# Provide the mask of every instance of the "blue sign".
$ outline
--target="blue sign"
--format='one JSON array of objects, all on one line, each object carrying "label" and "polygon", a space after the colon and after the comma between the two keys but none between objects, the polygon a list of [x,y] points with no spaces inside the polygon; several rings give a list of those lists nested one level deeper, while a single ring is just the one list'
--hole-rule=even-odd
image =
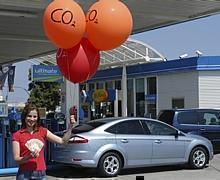
[{"label": "blue sign", "polygon": [[109,89],[107,90],[108,92],[108,101],[114,101],[116,98],[116,90],[114,89]]},{"label": "blue sign", "polygon": [[33,65],[32,72],[32,81],[39,82],[63,82],[63,77],[58,67],[59,66],[54,66],[38,65]]},{"label": "blue sign", "polygon": [[154,94],[150,94],[152,95],[145,95],[145,100],[146,100],[148,104],[155,104],[156,102],[156,95]]}]

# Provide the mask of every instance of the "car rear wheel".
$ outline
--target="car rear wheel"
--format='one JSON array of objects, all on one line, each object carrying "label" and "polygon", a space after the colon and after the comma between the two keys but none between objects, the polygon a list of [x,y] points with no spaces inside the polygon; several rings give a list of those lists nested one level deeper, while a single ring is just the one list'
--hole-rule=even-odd
[{"label": "car rear wheel", "polygon": [[190,167],[194,169],[200,169],[204,168],[208,161],[208,157],[207,153],[205,149],[201,147],[198,147],[194,148],[191,152],[189,162]]},{"label": "car rear wheel", "polygon": [[100,175],[104,176],[105,177],[112,177],[117,176],[121,169],[122,165],[122,161],[120,157],[117,153],[111,152],[109,152],[105,154],[100,158],[98,169],[99,167],[99,171]]}]

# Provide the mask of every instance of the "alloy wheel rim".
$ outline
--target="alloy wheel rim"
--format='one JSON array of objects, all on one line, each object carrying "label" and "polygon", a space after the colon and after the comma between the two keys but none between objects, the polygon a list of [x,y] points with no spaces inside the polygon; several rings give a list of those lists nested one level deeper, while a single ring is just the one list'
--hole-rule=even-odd
[{"label": "alloy wheel rim", "polygon": [[200,150],[198,150],[194,152],[193,157],[193,164],[197,167],[201,167],[205,164],[206,160],[206,156],[204,152]]},{"label": "alloy wheel rim", "polygon": [[116,173],[118,171],[119,167],[119,160],[114,156],[110,156],[106,157],[103,164],[105,172],[112,175]]}]

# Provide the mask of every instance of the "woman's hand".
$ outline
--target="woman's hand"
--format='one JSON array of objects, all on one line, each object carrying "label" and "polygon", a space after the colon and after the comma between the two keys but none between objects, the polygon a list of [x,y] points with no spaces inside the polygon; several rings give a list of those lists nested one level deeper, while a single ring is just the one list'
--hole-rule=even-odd
[{"label": "woman's hand", "polygon": [[67,127],[72,128],[73,128],[74,124],[76,124],[76,122],[75,115],[71,115],[70,118],[69,122],[69,126]]},{"label": "woman's hand", "polygon": [[35,151],[31,151],[30,155],[32,156],[30,157],[37,158],[39,155],[39,151],[37,150],[33,150]]}]

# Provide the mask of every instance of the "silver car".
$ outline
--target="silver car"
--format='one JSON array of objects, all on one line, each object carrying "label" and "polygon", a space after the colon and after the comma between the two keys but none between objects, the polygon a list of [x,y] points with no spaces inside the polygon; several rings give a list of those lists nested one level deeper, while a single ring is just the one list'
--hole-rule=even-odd
[{"label": "silver car", "polygon": [[[211,142],[207,139],[203,137],[194,135],[186,134],[163,122],[151,119],[131,117],[132,118],[110,118],[94,120],[77,126],[73,129],[72,137],[67,145],[61,145],[55,144],[52,149],[52,161],[83,167],[97,168],[100,174],[105,177],[117,176],[122,168],[131,168],[151,166],[171,165],[178,164],[188,164],[191,168],[198,169],[205,167],[208,162],[213,158],[213,148]],[[58,134],[62,136],[63,132]]]}]

